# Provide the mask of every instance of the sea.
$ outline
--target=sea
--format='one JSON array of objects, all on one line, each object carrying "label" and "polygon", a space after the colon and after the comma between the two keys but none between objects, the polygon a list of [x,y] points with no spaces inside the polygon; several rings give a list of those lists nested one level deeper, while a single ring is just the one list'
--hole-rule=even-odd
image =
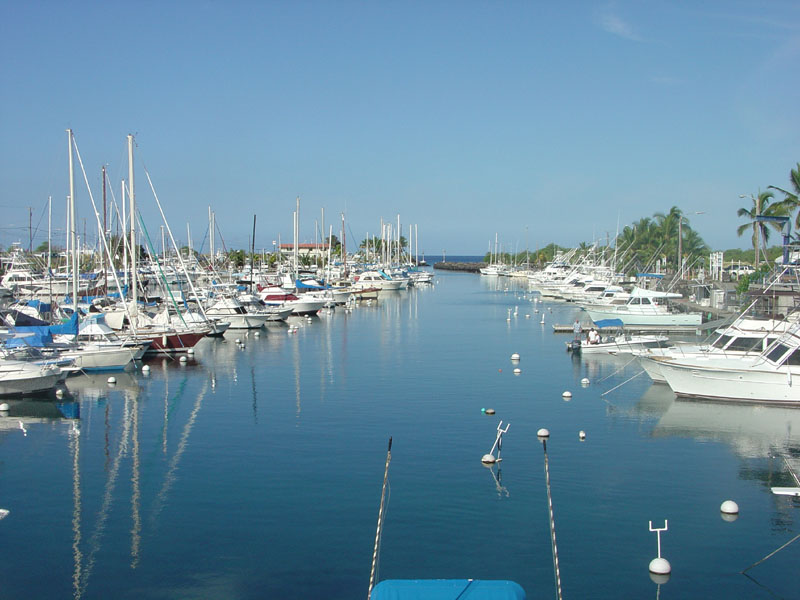
[{"label": "sea", "polygon": [[[3,556],[0,598],[98,598],[364,599],[373,580],[451,578],[512,579],[532,598],[556,598],[553,531],[562,598],[690,598],[751,599],[798,598],[800,500],[771,493],[772,486],[794,486],[785,458],[800,453],[800,410],[679,400],[664,385],[654,385],[630,356],[577,356],[565,351],[570,335],[553,333],[553,324],[571,324],[581,313],[573,304],[540,302],[524,281],[436,270],[434,284],[381,294],[377,300],[252,332],[230,331],[221,339],[203,339],[187,362],[156,356],[127,371],[70,377],[65,395],[13,399],[0,421],[0,507],[10,511],[0,522]],[[672,569],[669,579],[652,578],[647,567],[660,550]],[[738,519],[719,512],[726,499],[738,503]],[[382,497],[383,524],[374,571],[373,556]],[[490,467],[480,461],[490,451],[501,460]],[[544,427],[550,432],[545,445],[536,435]],[[504,431],[500,453],[495,445],[499,427]],[[544,458],[548,465],[553,529]]]}]

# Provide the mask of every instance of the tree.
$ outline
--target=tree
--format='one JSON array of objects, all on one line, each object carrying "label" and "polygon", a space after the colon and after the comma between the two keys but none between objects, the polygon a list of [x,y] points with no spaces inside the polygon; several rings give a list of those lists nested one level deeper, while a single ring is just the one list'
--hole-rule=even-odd
[{"label": "tree", "polygon": [[[776,190],[784,194],[784,199],[780,202],[786,210],[787,214],[789,214],[800,206],[800,163],[798,163],[797,168],[790,171],[790,181],[793,191],[788,191],[777,186],[768,186],[768,188]],[[800,211],[798,211],[795,218],[795,227],[800,229]]]},{"label": "tree", "polygon": [[769,223],[758,221],[757,216],[786,216],[787,210],[785,205],[781,202],[771,203],[773,192],[759,192],[758,196],[751,195],[752,208],[742,207],[737,210],[737,215],[750,220],[737,228],[737,235],[742,236],[748,229],[752,229],[752,241],[755,254],[755,266],[758,270],[759,258],[759,239],[761,240],[764,256],[766,256],[766,247],[770,229],[768,224],[774,229],[781,230],[781,225],[775,222]]}]

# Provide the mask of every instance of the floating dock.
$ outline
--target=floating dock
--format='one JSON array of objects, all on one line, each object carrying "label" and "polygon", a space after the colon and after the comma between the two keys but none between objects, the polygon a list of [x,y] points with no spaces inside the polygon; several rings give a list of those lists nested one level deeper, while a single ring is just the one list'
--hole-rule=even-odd
[{"label": "floating dock", "polygon": [[[730,323],[730,319],[720,319],[696,325],[625,325],[624,330],[631,333],[678,333],[695,334],[699,335],[706,331],[715,329]],[[574,333],[574,324],[563,325],[559,324],[553,324],[553,332],[557,334],[570,334]],[[582,333],[588,332],[593,327],[600,331],[610,331],[619,330],[617,326],[599,328],[591,322],[585,323],[581,322]]]}]

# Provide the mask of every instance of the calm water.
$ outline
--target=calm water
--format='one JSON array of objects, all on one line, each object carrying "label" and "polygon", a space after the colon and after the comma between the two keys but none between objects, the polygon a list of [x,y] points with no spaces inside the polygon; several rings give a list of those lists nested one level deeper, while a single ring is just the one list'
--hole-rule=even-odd
[{"label": "calm water", "polygon": [[[148,361],[152,371],[117,374],[117,386],[108,387],[107,374],[69,379],[72,399],[60,409],[80,419],[64,419],[53,401],[11,401],[10,417],[0,417],[0,506],[12,511],[0,524],[4,560],[0,588],[1,598],[366,598],[388,437],[394,438],[379,578],[504,577],[521,583],[530,598],[553,598],[554,590],[542,448],[535,435],[540,426],[551,430],[548,448],[564,598],[799,598],[800,541],[743,575],[739,572],[798,534],[798,501],[770,494],[770,485],[792,485],[780,455],[799,451],[800,411],[681,402],[640,374],[634,362],[612,357],[571,358],[551,324],[573,322],[576,308],[563,304],[545,305],[545,324],[513,281],[437,271],[435,285],[381,297],[376,304],[324,314],[289,334],[285,326],[262,330],[259,337],[232,332],[223,340],[203,340],[189,364],[159,359]],[[647,529],[668,519],[661,550],[673,567],[672,580],[658,588],[646,568],[656,553],[656,536]],[[512,424],[504,440],[501,469],[484,467],[479,460],[491,448],[499,421]],[[725,498],[737,500],[742,514],[734,523],[721,520],[718,507]],[[509,356],[520,352],[522,374],[514,376]],[[496,416],[482,414],[483,407],[495,408]]]}]

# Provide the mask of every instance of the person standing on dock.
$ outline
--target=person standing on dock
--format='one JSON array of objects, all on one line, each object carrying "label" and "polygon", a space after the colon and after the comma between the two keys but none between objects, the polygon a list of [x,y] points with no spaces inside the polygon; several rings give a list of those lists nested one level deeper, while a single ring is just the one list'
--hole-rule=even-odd
[{"label": "person standing on dock", "polygon": [[581,334],[582,328],[579,319],[576,319],[576,320],[573,326],[574,335],[574,339],[576,340],[580,340],[581,338]]}]

